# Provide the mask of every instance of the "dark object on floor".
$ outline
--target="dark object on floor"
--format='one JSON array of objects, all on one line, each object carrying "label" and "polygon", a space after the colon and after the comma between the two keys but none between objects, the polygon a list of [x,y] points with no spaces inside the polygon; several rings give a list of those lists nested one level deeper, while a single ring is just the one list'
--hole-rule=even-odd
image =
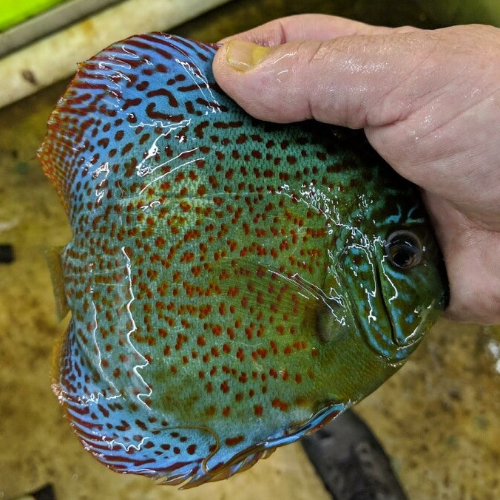
[{"label": "dark object on floor", "polygon": [[52,485],[48,484],[41,488],[35,492],[32,493],[34,500],[55,500],[55,493]]},{"label": "dark object on floor", "polygon": [[52,484],[48,484],[32,492],[28,493],[17,498],[16,500],[56,500],[55,493]]},{"label": "dark object on floor", "polygon": [[8,244],[0,244],[0,263],[10,263],[14,261],[14,250],[12,245]]},{"label": "dark object on floor", "polygon": [[310,460],[330,493],[335,500],[408,500],[393,470],[389,459],[378,441],[364,422],[352,410],[346,411],[316,433],[303,439],[302,444]]}]

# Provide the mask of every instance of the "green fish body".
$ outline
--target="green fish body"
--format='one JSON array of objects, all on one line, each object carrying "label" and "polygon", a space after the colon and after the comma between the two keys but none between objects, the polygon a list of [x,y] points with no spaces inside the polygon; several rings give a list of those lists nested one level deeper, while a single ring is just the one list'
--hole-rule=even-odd
[{"label": "green fish body", "polygon": [[155,32],[116,43],[83,64],[49,120],[47,136],[38,154],[46,174],[52,179],[68,213],[73,238],[58,256],[63,285],[61,301],[72,313],[69,329],[58,351],[54,388],[80,441],[96,458],[116,471],[160,478],[166,483],[192,486],[226,477],[247,468],[279,447],[315,430],[372,392],[401,366],[445,308],[445,286],[440,255],[416,188],[398,176],[369,146],[362,134],[313,122],[279,125],[254,120],[222,92],[212,76],[211,63],[217,47]]}]

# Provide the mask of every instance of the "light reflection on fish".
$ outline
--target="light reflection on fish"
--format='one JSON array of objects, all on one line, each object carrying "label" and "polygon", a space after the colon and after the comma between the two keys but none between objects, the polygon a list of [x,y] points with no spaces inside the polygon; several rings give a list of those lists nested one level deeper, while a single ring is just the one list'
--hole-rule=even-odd
[{"label": "light reflection on fish", "polygon": [[311,122],[283,126],[262,122],[248,116],[218,88],[210,67],[217,47],[155,32],[116,43],[83,64],[49,120],[47,136],[38,154],[45,172],[54,183],[68,214],[74,237],[56,258],[61,280],[55,280],[61,313],[72,310],[71,324],[58,352],[54,388],[83,447],[115,471],[161,478],[165,483],[192,486],[228,477],[269,455],[277,446],[297,441],[370,393],[399,368],[443,310],[446,297],[439,252],[416,189],[397,176],[369,147],[362,134]]}]

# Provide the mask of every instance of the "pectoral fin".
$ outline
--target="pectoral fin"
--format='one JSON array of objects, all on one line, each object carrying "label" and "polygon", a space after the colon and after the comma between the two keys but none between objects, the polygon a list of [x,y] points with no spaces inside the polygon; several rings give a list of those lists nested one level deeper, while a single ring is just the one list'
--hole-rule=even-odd
[{"label": "pectoral fin", "polygon": [[53,287],[54,295],[56,302],[56,310],[57,316],[60,322],[67,315],[70,309],[65,293],[64,282],[64,278],[61,260],[61,252],[64,247],[53,247],[45,250],[45,257],[49,267]]}]

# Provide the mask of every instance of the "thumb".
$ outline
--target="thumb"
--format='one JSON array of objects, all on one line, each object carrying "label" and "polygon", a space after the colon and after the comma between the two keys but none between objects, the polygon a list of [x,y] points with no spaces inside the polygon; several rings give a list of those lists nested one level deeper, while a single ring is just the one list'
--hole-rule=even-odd
[{"label": "thumb", "polygon": [[[353,128],[374,127],[389,124],[402,119],[412,111],[410,106],[415,99],[412,76],[416,67],[424,64],[435,43],[425,43],[426,38],[418,35],[419,31],[407,28],[399,32],[395,31],[389,35],[342,36],[326,41],[294,41],[273,47],[264,47],[244,40],[234,39],[224,44],[217,53],[213,65],[215,78],[224,91],[241,105],[247,112],[260,119],[283,123],[313,118],[320,121]],[[418,73],[418,91],[426,94],[426,70],[420,66]],[[432,85],[432,68],[428,68],[428,84]]]}]

